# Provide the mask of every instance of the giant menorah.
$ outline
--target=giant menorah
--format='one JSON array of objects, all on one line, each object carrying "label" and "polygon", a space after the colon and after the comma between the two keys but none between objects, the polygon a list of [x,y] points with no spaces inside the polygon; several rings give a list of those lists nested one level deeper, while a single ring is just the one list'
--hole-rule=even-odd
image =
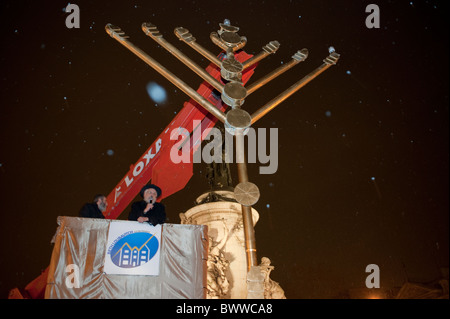
[{"label": "giant menorah", "polygon": [[174,28],[175,35],[182,41],[191,47],[220,69],[221,80],[216,79],[166,40],[156,27],[150,23],[142,23],[142,29],[145,33],[182,62],[220,93],[222,102],[232,108],[225,113],[147,54],[130,42],[128,36],[119,28],[110,24],[106,25],[107,33],[167,79],[225,125],[227,131],[235,136],[236,144],[236,162],[239,182],[234,191],[235,197],[242,209],[247,265],[248,271],[253,266],[257,266],[256,244],[252,217],[250,208],[259,200],[260,194],[258,187],[249,180],[245,155],[244,136],[248,128],[316,77],[338,61],[339,55],[334,50],[330,50],[329,55],[323,60],[323,64],[317,68],[260,108],[251,115],[241,107],[248,96],[272,80],[306,59],[308,55],[308,49],[297,51],[289,62],[284,64],[247,87],[242,86],[242,72],[271,54],[277,51],[280,45],[277,41],[272,41],[263,47],[261,52],[243,62],[239,62],[235,57],[235,52],[242,49],[247,44],[247,38],[238,34],[239,28],[231,25],[226,19],[220,26],[220,30],[210,33],[211,41],[225,52],[222,60],[200,45],[189,31],[182,27]]}]

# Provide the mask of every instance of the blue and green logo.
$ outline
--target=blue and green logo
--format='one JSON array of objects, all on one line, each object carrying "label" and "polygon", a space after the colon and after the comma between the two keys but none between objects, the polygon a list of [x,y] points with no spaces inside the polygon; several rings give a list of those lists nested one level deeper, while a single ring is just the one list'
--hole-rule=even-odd
[{"label": "blue and green logo", "polygon": [[123,268],[133,268],[138,267],[146,263],[154,257],[159,248],[159,242],[155,235],[148,232],[135,232],[122,237],[113,244],[109,252],[113,263],[117,266]]}]

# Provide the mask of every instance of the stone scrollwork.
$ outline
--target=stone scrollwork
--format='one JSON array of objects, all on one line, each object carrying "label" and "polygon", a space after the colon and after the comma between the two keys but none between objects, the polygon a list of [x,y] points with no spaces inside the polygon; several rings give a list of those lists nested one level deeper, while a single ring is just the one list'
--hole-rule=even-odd
[{"label": "stone scrollwork", "polygon": [[228,292],[229,288],[229,282],[226,276],[226,272],[229,266],[229,261],[225,257],[221,250],[222,246],[220,242],[218,243],[213,241],[211,237],[209,237],[209,252],[207,266],[207,299],[220,299],[224,297]]},{"label": "stone scrollwork", "polygon": [[184,213],[180,213],[179,215],[181,223],[182,224],[194,224],[194,223],[196,224],[192,219],[191,217],[186,217],[186,214]]}]

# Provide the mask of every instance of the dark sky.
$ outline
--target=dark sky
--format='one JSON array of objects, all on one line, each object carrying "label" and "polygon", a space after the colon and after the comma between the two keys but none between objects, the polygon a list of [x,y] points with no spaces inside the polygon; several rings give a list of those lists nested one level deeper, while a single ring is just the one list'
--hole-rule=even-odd
[{"label": "dark sky", "polygon": [[[203,80],[142,33],[141,22],[154,23],[167,40],[205,68],[208,62],[174,36],[173,28],[183,26],[190,30],[201,45],[217,55],[220,51],[208,37],[225,18],[240,28],[239,34],[247,37],[246,53],[257,54],[268,41],[277,40],[282,44],[277,53],[263,60],[258,66],[250,83],[273,70],[303,47],[309,50],[308,59],[248,97],[243,108],[251,113],[320,65],[332,45],[341,56],[339,62],[255,124],[255,128],[279,128],[279,168],[273,175],[259,175],[259,164],[249,164],[249,178],[260,188],[261,198],[255,206],[261,216],[255,227],[258,257],[268,256],[275,267],[271,277],[280,283],[288,298],[338,298],[348,290],[365,287],[366,265],[375,263],[380,267],[381,287],[386,288],[402,285],[406,279],[425,283],[440,278],[439,267],[448,267],[449,159],[448,30],[445,21],[447,12],[438,1],[190,1],[76,1],[81,13],[80,29],[67,29],[65,23],[67,1],[0,1],[2,39],[0,59],[0,211],[1,217],[0,298],[6,298],[9,290],[15,287],[22,288],[48,266],[52,249],[50,241],[57,228],[56,219],[59,215],[76,216],[81,206],[97,193],[109,193],[167,125],[189,98],[108,35],[104,29],[107,22],[119,26],[131,37],[131,41],[196,89]],[[192,208],[195,198],[208,189],[204,164],[195,164],[193,177],[185,189],[163,200],[171,223],[179,223],[178,214]],[[380,8],[380,29],[367,29],[365,6],[375,2]],[[157,82],[168,94],[167,102],[156,105],[145,90],[148,82]],[[236,167],[232,165],[234,183],[237,184]],[[126,219],[127,210],[119,218]]]}]

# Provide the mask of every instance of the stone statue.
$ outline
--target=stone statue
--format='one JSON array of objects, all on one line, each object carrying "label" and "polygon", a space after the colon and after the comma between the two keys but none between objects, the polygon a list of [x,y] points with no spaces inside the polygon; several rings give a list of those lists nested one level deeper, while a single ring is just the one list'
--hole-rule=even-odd
[{"label": "stone statue", "polygon": [[[222,160],[219,164],[213,161],[206,166],[206,178],[208,182],[209,188],[208,194],[200,201],[195,202],[197,205],[202,204],[214,202],[225,201],[237,202],[234,197],[224,196],[222,191],[228,191],[233,192],[234,189],[232,183],[232,179],[231,175],[230,166],[225,159],[226,155],[225,143],[222,143]],[[223,137],[224,133],[225,135],[224,130],[221,126],[220,129]]]},{"label": "stone statue", "polygon": [[271,262],[269,258],[265,257],[262,257],[261,262],[260,268],[262,273],[264,277],[264,299],[286,299],[284,292],[284,291],[279,284],[271,279],[270,278],[270,273],[275,267],[270,265]]},{"label": "stone statue", "polygon": [[[207,165],[207,169],[206,177],[210,186],[212,190],[222,189],[232,187],[232,182],[229,164],[224,160],[226,154],[225,143],[223,141],[222,145],[222,159],[221,163],[217,163],[213,161],[213,162]],[[222,136],[222,142],[224,139],[224,128],[219,126]]]}]

